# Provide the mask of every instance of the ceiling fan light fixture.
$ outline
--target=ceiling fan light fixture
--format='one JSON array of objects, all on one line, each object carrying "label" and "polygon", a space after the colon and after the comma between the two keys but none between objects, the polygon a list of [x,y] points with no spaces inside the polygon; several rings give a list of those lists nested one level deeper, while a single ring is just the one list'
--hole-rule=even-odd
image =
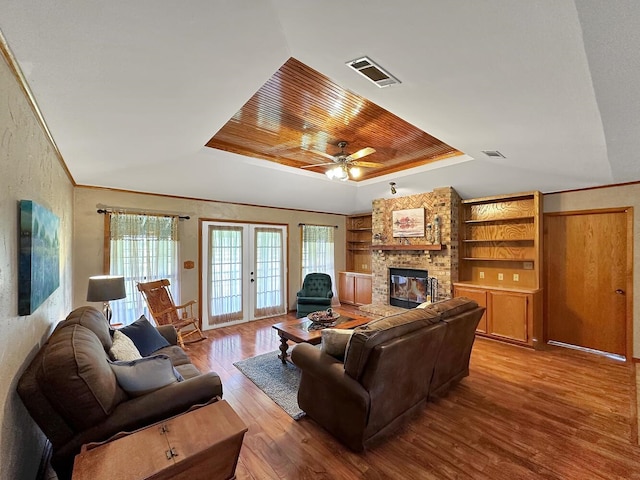
[{"label": "ceiling fan light fixture", "polygon": [[337,166],[330,169],[325,172],[325,175],[330,179],[334,180],[334,179],[338,180],[345,181],[349,178],[349,173],[345,166]]},{"label": "ceiling fan light fixture", "polygon": [[362,173],[362,171],[360,167],[355,166],[350,168],[349,169],[349,175],[353,178],[359,178]]}]

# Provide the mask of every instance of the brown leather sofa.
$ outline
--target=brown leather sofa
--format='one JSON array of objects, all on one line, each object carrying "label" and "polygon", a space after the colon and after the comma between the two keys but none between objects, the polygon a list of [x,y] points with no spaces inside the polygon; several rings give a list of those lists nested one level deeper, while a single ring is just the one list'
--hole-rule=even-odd
[{"label": "brown leather sofa", "polygon": [[297,344],[292,351],[292,360],[302,371],[298,395],[299,406],[310,417],[350,448],[359,451],[392,431],[425,405],[427,398],[445,394],[452,385],[468,374],[469,359],[477,325],[485,309],[467,298],[455,298],[373,321],[354,330],[346,350],[344,362],[325,353],[320,349],[305,343]]},{"label": "brown leather sofa", "polygon": [[74,458],[84,443],[104,441],[121,431],[132,431],[186,411],[194,405],[203,404],[222,394],[220,377],[214,373],[201,374],[181,348],[177,346],[177,336],[174,326],[159,326],[158,330],[170,345],[152,353],[167,355],[184,380],[140,396],[130,397],[119,385],[109,363],[109,356],[112,340],[108,325],[102,313],[92,307],[81,307],[71,312],[65,320],[59,323],[46,343],[42,346],[21,377],[18,383],[18,392],[29,413],[52,444],[52,465],[61,480],[71,478]]}]

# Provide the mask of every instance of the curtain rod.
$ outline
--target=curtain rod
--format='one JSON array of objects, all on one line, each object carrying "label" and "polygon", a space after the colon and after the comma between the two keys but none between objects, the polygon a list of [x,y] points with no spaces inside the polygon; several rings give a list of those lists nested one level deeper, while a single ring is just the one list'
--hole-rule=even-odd
[{"label": "curtain rod", "polygon": [[151,215],[171,217],[177,216],[181,220],[189,220],[190,216],[181,215],[165,213],[153,212],[147,212],[143,211],[122,209],[110,208],[100,208],[96,211],[100,214],[117,213],[127,213],[143,215]]},{"label": "curtain rod", "polygon": [[[308,226],[322,226],[331,227],[331,225],[321,225],[313,224]],[[303,226],[307,226],[307,224],[303,223],[299,223],[298,225],[299,227]],[[333,225],[334,228],[339,228],[339,226],[337,225]]]}]

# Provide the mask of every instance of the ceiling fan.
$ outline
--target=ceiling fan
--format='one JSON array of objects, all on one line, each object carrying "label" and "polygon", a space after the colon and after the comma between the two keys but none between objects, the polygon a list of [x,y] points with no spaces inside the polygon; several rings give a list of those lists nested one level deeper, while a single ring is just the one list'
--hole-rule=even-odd
[{"label": "ceiling fan", "polygon": [[371,168],[375,168],[385,166],[381,163],[362,161],[358,160],[376,152],[375,148],[369,147],[363,148],[352,154],[348,154],[345,150],[348,143],[345,141],[340,141],[337,145],[341,150],[338,154],[334,155],[314,150],[309,150],[318,155],[331,159],[331,162],[302,166],[303,169],[329,165],[335,165],[335,167],[326,171],[325,174],[330,178],[345,181],[351,178],[357,178],[360,174],[360,167]]}]

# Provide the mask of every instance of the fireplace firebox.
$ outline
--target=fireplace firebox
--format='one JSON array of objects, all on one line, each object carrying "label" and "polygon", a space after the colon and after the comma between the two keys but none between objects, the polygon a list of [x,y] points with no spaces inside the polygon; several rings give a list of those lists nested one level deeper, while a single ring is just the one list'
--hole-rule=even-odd
[{"label": "fireplace firebox", "polygon": [[431,301],[436,301],[437,289],[437,279],[434,277],[429,277],[427,270],[399,268],[389,268],[389,304],[395,306],[406,308],[414,308],[424,302],[430,297]]}]

